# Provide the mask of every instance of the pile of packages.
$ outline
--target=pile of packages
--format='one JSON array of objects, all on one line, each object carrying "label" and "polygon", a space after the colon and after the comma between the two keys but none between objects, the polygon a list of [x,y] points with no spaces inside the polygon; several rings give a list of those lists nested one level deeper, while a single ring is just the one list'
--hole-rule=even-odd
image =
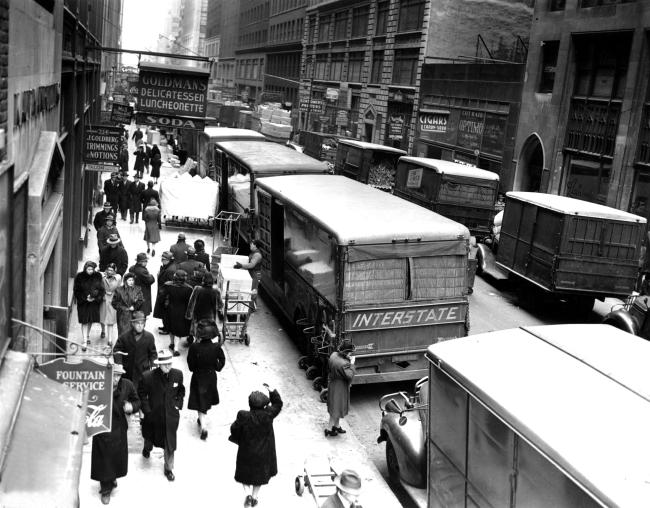
[{"label": "pile of packages", "polygon": [[202,178],[197,175],[193,177],[187,172],[182,174],[177,173],[160,180],[161,213],[163,217],[189,217],[206,219],[216,215],[219,191],[219,185],[213,180],[209,178]]},{"label": "pile of packages", "polygon": [[323,261],[313,261],[302,265],[299,269],[300,273],[318,292],[331,301],[335,301],[336,289],[334,273],[333,268]]},{"label": "pile of packages", "polygon": [[259,120],[259,130],[261,133],[275,141],[289,141],[292,130],[290,112],[281,108],[280,103],[266,103],[258,106],[256,116]]},{"label": "pile of packages", "polygon": [[218,288],[222,296],[222,300],[225,300],[226,290],[228,290],[228,298],[229,302],[228,309],[222,309],[222,312],[229,314],[236,313],[247,313],[250,307],[242,303],[234,303],[237,301],[249,302],[251,298],[252,284],[252,280],[248,271],[244,269],[234,269],[234,263],[247,263],[249,257],[245,256],[222,254],[219,266],[219,271],[217,281]]},{"label": "pile of packages", "polygon": [[250,175],[242,175],[238,173],[228,178],[228,185],[230,198],[229,200],[233,207],[233,211],[239,213],[244,214],[246,209],[250,207],[250,198],[251,190]]},{"label": "pile of packages", "polygon": [[395,170],[392,164],[387,161],[383,161],[378,164],[371,165],[369,169],[368,181],[368,185],[385,190],[389,190],[393,188],[395,179]]}]

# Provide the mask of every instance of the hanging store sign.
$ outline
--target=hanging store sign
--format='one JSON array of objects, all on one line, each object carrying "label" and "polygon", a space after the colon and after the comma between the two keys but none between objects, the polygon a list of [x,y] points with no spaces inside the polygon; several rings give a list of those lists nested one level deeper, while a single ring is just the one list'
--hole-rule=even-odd
[{"label": "hanging store sign", "polygon": [[86,164],[100,164],[115,165],[118,161],[121,143],[124,132],[122,128],[118,127],[99,126],[97,127],[86,127],[84,141],[84,154],[83,159]]},{"label": "hanging store sign", "polygon": [[113,103],[112,107],[111,116],[111,121],[118,124],[130,124],[133,114],[133,107],[126,105]]},{"label": "hanging store sign", "polygon": [[176,117],[139,113],[136,116],[136,124],[153,126],[164,129],[175,128],[203,131],[205,126],[205,120],[198,118]]},{"label": "hanging store sign", "polygon": [[404,124],[405,119],[403,114],[391,114],[389,117],[389,127],[388,138],[392,140],[401,140],[403,136]]},{"label": "hanging store sign", "polygon": [[316,114],[323,114],[325,107],[325,102],[320,99],[311,99],[311,102],[308,98],[306,99],[302,99],[300,103],[300,112],[310,112]]},{"label": "hanging store sign", "polygon": [[59,358],[50,362],[40,365],[39,370],[47,377],[71,388],[83,392],[89,392],[86,420],[86,431],[88,437],[111,431],[111,422],[113,399],[113,387],[112,368],[93,359],[84,359],[77,363],[68,363],[64,358]]},{"label": "hanging store sign", "polygon": [[141,66],[139,75],[138,90],[138,111],[146,113],[176,117],[188,117],[201,118],[206,116],[208,83],[209,73],[201,71],[183,69],[178,66],[163,66],[147,67]]},{"label": "hanging store sign", "polygon": [[433,132],[442,133],[446,132],[449,116],[449,111],[420,111],[418,117],[420,132]]}]

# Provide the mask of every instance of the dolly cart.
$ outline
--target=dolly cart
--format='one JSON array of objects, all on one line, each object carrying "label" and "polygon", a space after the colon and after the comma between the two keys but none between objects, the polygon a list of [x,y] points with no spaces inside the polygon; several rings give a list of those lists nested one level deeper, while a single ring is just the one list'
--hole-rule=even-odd
[{"label": "dolly cart", "polygon": [[220,260],[221,254],[237,254],[238,249],[236,246],[236,237],[233,239],[233,226],[239,219],[241,214],[239,213],[224,211],[220,211],[215,218],[212,237],[212,249],[213,257],[217,257],[216,262]]},{"label": "dolly cart", "polygon": [[251,313],[254,308],[254,304],[252,298],[256,291],[236,291],[230,290],[230,281],[227,281],[223,297],[223,306],[219,313],[223,316],[222,337],[224,342],[228,340],[233,341],[243,342],[246,346],[250,346],[250,337],[247,331],[247,326]]},{"label": "dolly cart", "polygon": [[[313,461],[305,460],[304,473],[295,477],[295,491],[298,496],[302,496],[306,488],[313,498],[317,507],[321,507],[325,499],[336,492],[336,487],[334,483],[334,479],[337,474],[330,461],[326,464],[317,464]],[[322,470],[322,472],[314,472],[314,471]]]}]

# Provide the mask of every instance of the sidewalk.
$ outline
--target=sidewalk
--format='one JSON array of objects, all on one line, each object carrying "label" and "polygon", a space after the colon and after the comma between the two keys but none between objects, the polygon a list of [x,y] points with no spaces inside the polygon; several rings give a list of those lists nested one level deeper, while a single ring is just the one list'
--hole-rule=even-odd
[{"label": "sidewalk", "polygon": [[[361,502],[365,507],[399,507],[399,503],[367,456],[364,448],[349,427],[347,434],[327,439],[322,432],[328,421],[327,410],[297,364],[299,353],[263,300],[258,299],[259,308],[249,321],[250,347],[233,341],[225,344],[226,365],[218,377],[219,391],[221,402],[208,413],[209,438],[205,441],[200,441],[196,412],[186,409],[191,375],[186,364],[187,348],[180,346],[181,356],[174,358],[173,367],[183,370],[186,396],[179,426],[175,468],[176,482],[168,482],[163,475],[162,449],[155,448],[149,459],[142,458],[141,452],[143,443],[139,425],[133,417],[129,430],[129,475],[118,480],[118,487],[113,491],[110,506],[129,507],[144,503],[155,507],[186,506],[196,502],[198,506],[242,506],[245,498],[242,487],[233,480],[237,447],[227,440],[230,426],[240,409],[247,409],[248,394],[265,382],[278,389],[285,406],[274,423],[279,474],[260,490],[259,507],[296,507],[317,506],[307,491],[299,498],[294,491],[294,478],[303,472],[305,461],[315,462],[314,472],[326,472],[328,456],[336,469],[352,468],[360,473],[363,483]],[[81,506],[101,506],[98,482],[90,480],[91,441],[85,446],[79,490]],[[132,265],[138,252],[147,251],[143,240],[144,224],[130,224],[118,218],[117,224]],[[161,241],[156,247],[156,256],[149,259],[148,270],[155,276],[160,268],[160,254],[175,242],[180,230],[164,228],[161,232]],[[149,317],[145,328],[154,334],[158,350],[168,347],[168,336],[159,335],[160,320]],[[93,228],[80,268],[85,260],[98,260],[96,236]],[[208,251],[213,243],[209,232],[185,230],[188,245],[198,238],[203,238]],[[74,308],[69,333],[71,339],[80,341],[80,328]],[[100,349],[104,341],[99,338],[100,328],[96,324],[91,332],[91,346]],[[173,172],[163,151],[161,178]],[[154,299],[157,289],[155,283],[151,292]]]}]

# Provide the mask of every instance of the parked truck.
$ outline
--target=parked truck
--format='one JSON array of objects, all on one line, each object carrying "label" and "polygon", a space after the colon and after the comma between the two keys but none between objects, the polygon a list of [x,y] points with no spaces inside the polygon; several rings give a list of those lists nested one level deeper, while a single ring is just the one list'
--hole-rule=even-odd
[{"label": "parked truck", "polygon": [[386,458],[390,480],[402,485],[418,507],[434,508],[451,507],[551,507],[556,508],[645,506],[650,498],[650,438],[647,428],[650,417],[650,389],[647,382],[647,366],[650,361],[650,343],[610,326],[600,324],[525,327],[470,336],[430,346],[426,354],[430,376],[417,382],[413,393],[399,392],[388,394],[379,401],[382,414],[378,442],[386,442]]},{"label": "parked truck", "polygon": [[508,192],[498,240],[490,244],[480,244],[477,256],[480,272],[495,268],[506,272],[518,280],[523,295],[535,302],[564,300],[578,313],[586,313],[592,310],[595,300],[610,297],[626,298],[635,288],[638,276],[642,242],[646,226],[646,218],[602,205],[557,195],[527,192]]},{"label": "parked truck", "polygon": [[355,140],[341,139],[338,143],[336,155],[335,172],[379,189],[391,192],[394,185],[397,162],[401,156],[406,155],[406,151],[382,145]]}]

